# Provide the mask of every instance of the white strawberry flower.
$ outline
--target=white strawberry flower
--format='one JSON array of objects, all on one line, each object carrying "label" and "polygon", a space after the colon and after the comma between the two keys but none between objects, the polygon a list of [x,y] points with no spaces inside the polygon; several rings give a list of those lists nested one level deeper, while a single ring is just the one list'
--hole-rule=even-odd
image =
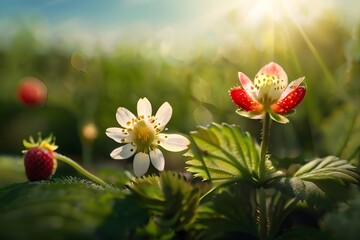
[{"label": "white strawberry flower", "polygon": [[151,162],[154,167],[161,172],[164,169],[165,163],[164,155],[159,148],[159,146],[169,151],[176,152],[187,149],[191,142],[184,136],[177,134],[167,134],[161,133],[172,116],[172,108],[168,102],[163,103],[154,116],[152,113],[152,108],[151,104],[147,98],[140,98],[137,104],[137,116],[124,107],[120,107],[117,109],[116,118],[121,127],[121,128],[113,127],[106,129],[106,135],[117,142],[125,145],[120,146],[111,152],[110,155],[113,159],[125,159],[129,158],[135,154],[133,163],[134,173],[138,177],[146,173],[149,168]]}]

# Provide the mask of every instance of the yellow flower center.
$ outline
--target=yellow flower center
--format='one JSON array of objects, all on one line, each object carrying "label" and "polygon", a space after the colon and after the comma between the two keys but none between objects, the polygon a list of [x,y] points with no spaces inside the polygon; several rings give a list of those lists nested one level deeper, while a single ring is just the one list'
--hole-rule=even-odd
[{"label": "yellow flower center", "polygon": [[270,104],[277,100],[286,87],[288,82],[284,79],[280,79],[276,76],[262,73],[257,75],[256,76],[254,82],[255,87],[258,91],[257,100],[263,104],[265,103]]},{"label": "yellow flower center", "polygon": [[155,139],[156,134],[154,129],[153,127],[148,125],[144,120],[141,120],[134,125],[132,133],[133,141],[137,146],[139,151],[144,152],[145,152],[150,148],[153,143]]}]

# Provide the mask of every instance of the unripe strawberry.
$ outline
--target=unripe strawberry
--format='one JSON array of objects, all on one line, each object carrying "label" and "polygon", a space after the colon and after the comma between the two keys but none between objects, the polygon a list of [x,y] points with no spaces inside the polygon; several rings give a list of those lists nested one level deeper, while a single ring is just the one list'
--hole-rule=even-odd
[{"label": "unripe strawberry", "polygon": [[44,83],[36,78],[32,77],[26,77],[19,86],[18,88],[18,92],[17,93],[19,98],[24,104],[33,106],[36,105],[40,105],[44,103],[46,101],[47,97],[47,88]]},{"label": "unripe strawberry", "polygon": [[30,181],[46,180],[50,178],[55,172],[57,167],[57,161],[54,157],[54,150],[58,148],[54,143],[54,139],[50,136],[43,140],[39,135],[39,139],[36,143],[32,137],[30,137],[30,141],[23,140],[23,145],[29,150],[25,150],[24,160],[25,172],[28,179]]},{"label": "unripe strawberry", "polygon": [[24,160],[25,170],[27,178],[31,181],[46,180],[50,178],[55,172],[57,166],[57,162],[54,158],[52,150],[48,149],[45,147],[41,148],[39,147],[35,147],[30,149],[25,153]]}]

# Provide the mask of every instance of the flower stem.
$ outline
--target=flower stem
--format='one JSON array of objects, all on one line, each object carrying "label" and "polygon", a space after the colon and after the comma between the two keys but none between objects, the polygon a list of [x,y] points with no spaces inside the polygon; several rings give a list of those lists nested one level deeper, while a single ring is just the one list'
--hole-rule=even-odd
[{"label": "flower stem", "polygon": [[[262,133],[261,151],[260,153],[259,176],[260,183],[263,183],[265,181],[266,173],[266,156],[268,147],[268,143],[270,126],[271,121],[270,116],[267,112],[263,118]],[[267,213],[266,196],[266,192],[264,188],[260,186],[259,193],[259,205],[260,231],[260,239],[264,240],[267,239],[268,234]]]},{"label": "flower stem", "polygon": [[62,161],[68,164],[74,168],[80,173],[87,177],[87,178],[100,185],[108,187],[109,186],[111,186],[104,181],[86,170],[73,160],[65,156],[58,153],[54,152],[54,157],[58,160]]},{"label": "flower stem", "polygon": [[260,183],[264,182],[266,174],[266,166],[265,161],[266,163],[266,157],[268,145],[269,134],[271,119],[269,114],[267,113],[266,113],[263,119],[262,132],[262,136],[261,149],[260,156],[259,173]]},{"label": "flower stem", "polygon": [[266,240],[267,238],[268,227],[267,222],[267,214],[266,197],[266,193],[264,188],[262,186],[259,190],[259,203],[260,205],[259,210],[260,228],[260,239],[262,240]]}]

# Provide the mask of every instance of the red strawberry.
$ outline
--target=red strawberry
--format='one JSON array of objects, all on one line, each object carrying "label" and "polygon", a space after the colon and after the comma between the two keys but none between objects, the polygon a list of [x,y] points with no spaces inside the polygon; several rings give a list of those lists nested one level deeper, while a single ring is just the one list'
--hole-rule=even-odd
[{"label": "red strawberry", "polygon": [[19,98],[24,104],[29,105],[39,105],[43,104],[46,100],[47,96],[47,88],[43,82],[33,77],[28,77],[23,80],[23,82],[19,85],[18,92],[18,96]]},{"label": "red strawberry", "polygon": [[285,114],[289,111],[296,107],[302,100],[304,97],[306,92],[306,88],[302,86],[300,86],[296,88],[291,92],[284,98],[271,106],[271,109],[276,113],[281,114]]},{"label": "red strawberry", "polygon": [[40,147],[34,147],[25,152],[24,160],[25,170],[27,178],[31,181],[46,180],[50,178],[55,172],[57,166],[57,162],[54,158],[52,150],[45,147],[38,146]]},{"label": "red strawberry", "polygon": [[249,112],[258,112],[262,110],[262,105],[255,100],[247,94],[247,93],[243,88],[239,87],[235,87],[231,89],[230,89],[229,93],[233,102],[237,105],[242,109]]}]

